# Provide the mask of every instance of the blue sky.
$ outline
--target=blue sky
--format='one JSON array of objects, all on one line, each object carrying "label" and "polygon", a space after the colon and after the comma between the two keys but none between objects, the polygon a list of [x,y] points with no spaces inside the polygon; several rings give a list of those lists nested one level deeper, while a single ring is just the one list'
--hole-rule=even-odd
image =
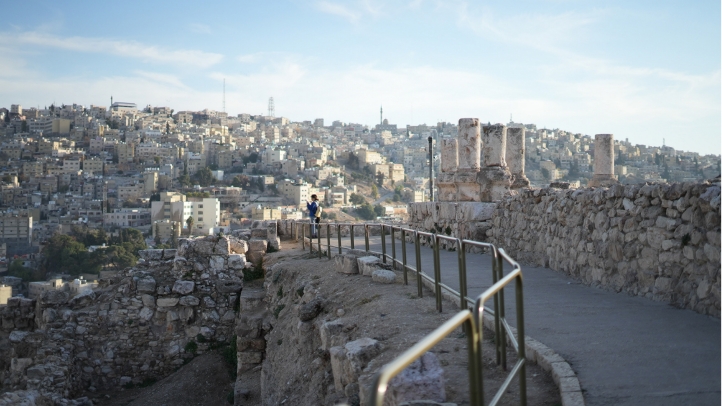
[{"label": "blue sky", "polygon": [[3,5],[0,27],[0,107],[16,103],[29,106],[69,103],[108,105],[111,94],[115,100],[171,107],[177,110],[222,109],[222,82],[226,79],[226,112],[265,114],[269,97],[274,96],[276,113],[297,121],[321,118],[374,125],[378,122],[380,104],[390,122],[398,125],[455,121],[462,117],[479,117],[482,121],[507,122],[512,113],[515,121],[588,134],[613,133],[616,138],[651,145],[667,145],[703,153],[720,153],[720,1],[603,1],[543,0],[523,2],[320,0],[197,2],[176,1],[64,2],[27,0]]}]

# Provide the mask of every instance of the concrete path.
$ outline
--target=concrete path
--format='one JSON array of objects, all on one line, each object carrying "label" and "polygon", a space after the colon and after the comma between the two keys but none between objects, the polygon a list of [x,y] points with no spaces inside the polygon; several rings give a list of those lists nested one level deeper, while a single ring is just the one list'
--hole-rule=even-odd
[{"label": "concrete path", "polygon": [[[710,405],[719,406],[721,402],[720,387],[721,369],[720,320],[658,302],[583,285],[562,273],[545,268],[523,266],[526,334],[549,346],[566,359],[577,373],[587,405]],[[466,254],[469,294],[475,296],[491,285],[491,260],[488,255]],[[459,280],[457,268],[458,257],[456,252],[441,251],[442,282],[459,291]],[[422,271],[433,276],[433,251],[427,247],[421,247]],[[512,325],[515,317],[515,305],[513,288],[509,288],[506,301],[506,314]],[[409,266],[415,266],[414,244],[407,244],[407,257]],[[380,237],[372,237],[370,250],[381,252]],[[364,249],[364,238],[355,237],[355,248]],[[401,243],[397,240],[397,258],[401,259]],[[387,238],[387,253],[391,255],[391,241]],[[347,237],[341,244],[349,249],[350,243]]]}]

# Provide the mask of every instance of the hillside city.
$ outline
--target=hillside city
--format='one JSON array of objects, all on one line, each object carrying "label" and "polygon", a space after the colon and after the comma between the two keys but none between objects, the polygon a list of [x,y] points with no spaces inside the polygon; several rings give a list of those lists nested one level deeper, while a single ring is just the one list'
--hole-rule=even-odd
[{"label": "hillside city", "polygon": [[[433,143],[433,174],[439,171],[440,153],[435,144],[443,137],[456,137],[457,125],[448,123],[399,126],[382,116],[375,126],[335,121],[328,123],[324,118],[297,122],[274,115],[229,114],[218,111],[176,111],[169,107],[137,107],[136,103],[112,102],[110,107],[78,104],[31,108],[15,105],[0,109],[1,160],[0,270],[4,286],[0,288],[0,299],[19,294],[33,297],[62,283],[75,293],[92,288],[100,272],[111,272],[136,264],[139,249],[174,247],[181,236],[226,234],[250,220],[302,219],[311,194],[319,195],[325,219],[344,221],[358,219],[404,220],[408,203],[429,200],[429,136]],[[556,181],[568,182],[572,187],[584,187],[592,176],[594,136],[512,122],[507,127],[525,127],[526,173],[533,186],[544,186]],[[720,156],[677,150],[670,146],[649,146],[617,139],[615,143],[615,171],[621,183],[664,182],[689,182],[713,178],[720,175]]]}]

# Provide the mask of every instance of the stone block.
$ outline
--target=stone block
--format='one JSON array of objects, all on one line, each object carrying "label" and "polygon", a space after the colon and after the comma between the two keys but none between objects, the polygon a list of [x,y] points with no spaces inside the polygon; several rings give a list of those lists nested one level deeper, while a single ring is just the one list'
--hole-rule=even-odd
[{"label": "stone block", "polygon": [[261,228],[251,229],[251,238],[267,239],[268,237],[268,230],[266,229]]},{"label": "stone block", "polygon": [[261,265],[263,261],[264,253],[260,251],[250,251],[246,253],[246,258],[252,265],[253,266],[259,266]]},{"label": "stone block", "polygon": [[180,299],[176,298],[158,298],[156,302],[157,307],[172,307],[177,305]]},{"label": "stone block", "polygon": [[192,293],[196,284],[192,281],[177,280],[173,285],[172,292],[177,293],[182,295],[186,295]]},{"label": "stone block", "polygon": [[249,251],[254,252],[252,251],[266,253],[268,244],[267,240],[263,239],[252,239],[248,241],[249,247]]},{"label": "stone block", "polygon": [[319,329],[319,333],[321,341],[321,346],[323,350],[329,350],[332,346],[340,344],[333,339],[338,336],[345,328],[345,324],[342,321],[336,320],[324,322]]},{"label": "stone block", "polygon": [[349,383],[356,381],[360,375],[361,371],[366,367],[368,363],[378,355],[382,350],[382,345],[375,339],[365,337],[360,339],[346,343],[344,347],[347,362],[344,366],[344,369],[349,378]]},{"label": "stone block", "polygon": [[147,307],[143,307],[139,313],[139,318],[143,320],[148,321],[152,318],[154,314],[154,310],[151,308]]},{"label": "stone block", "polygon": [[212,255],[209,259],[209,266],[211,270],[216,272],[220,272],[226,269],[226,263],[225,258],[224,256],[216,255]]},{"label": "stone block", "polygon": [[237,270],[241,270],[245,267],[246,257],[244,254],[232,254],[228,256],[228,268],[230,269]]},{"label": "stone block", "polygon": [[278,251],[281,249],[281,241],[279,237],[269,237],[268,242],[268,248],[273,250]]},{"label": "stone block", "polygon": [[46,291],[42,294],[40,301],[41,305],[57,305],[62,304],[67,302],[70,296],[68,292],[56,290]]},{"label": "stone block", "polygon": [[189,295],[190,296],[184,296],[180,298],[178,304],[182,306],[195,306],[199,305],[200,301],[197,297]]},{"label": "stone block", "polygon": [[336,270],[337,272],[347,274],[359,274],[359,268],[356,256],[348,254],[336,255],[334,259]]},{"label": "stone block", "polygon": [[147,276],[136,281],[136,288],[138,292],[142,292],[153,293],[156,291],[156,282],[153,277]]},{"label": "stone block", "polygon": [[396,275],[393,271],[380,269],[378,269],[372,272],[372,280],[375,282],[385,284],[391,284],[395,283],[396,279]]},{"label": "stone block", "polygon": [[378,257],[372,256],[365,256],[357,258],[358,266],[358,273],[365,276],[372,276],[372,273],[378,268],[378,264],[381,262]]},{"label": "stone block", "polygon": [[507,167],[506,158],[507,126],[500,124],[483,126],[481,135],[484,146],[483,152],[482,167],[492,167],[496,166],[501,167]]},{"label": "stone block", "polygon": [[448,173],[456,171],[459,164],[458,147],[458,140],[453,138],[441,138],[441,173]]},{"label": "stone block", "polygon": [[240,293],[243,288],[243,280],[236,277],[232,279],[224,279],[216,281],[216,289],[221,293]]},{"label": "stone block", "polygon": [[230,238],[229,241],[230,252],[233,254],[245,254],[248,250],[248,244],[246,241],[235,238]]},{"label": "stone block", "polygon": [[159,261],[163,259],[163,249],[148,249],[146,250],[139,250],[138,253],[140,257],[141,258],[147,261]]},{"label": "stone block", "polygon": [[446,396],[444,382],[444,372],[435,354],[431,352],[427,352],[421,357],[415,361],[390,381],[384,400],[384,404],[397,406],[405,402],[422,399],[437,402],[445,402]]},{"label": "stone block", "polygon": [[346,356],[345,349],[340,346],[334,346],[329,349],[329,352],[334,383],[335,388],[337,392],[342,393],[345,386],[349,384],[349,379],[345,372],[344,365],[346,361]]}]

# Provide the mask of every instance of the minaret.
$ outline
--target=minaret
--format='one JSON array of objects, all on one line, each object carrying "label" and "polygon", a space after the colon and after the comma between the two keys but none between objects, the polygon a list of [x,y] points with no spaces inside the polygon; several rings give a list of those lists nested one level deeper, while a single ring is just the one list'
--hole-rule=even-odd
[{"label": "minaret", "polygon": [[113,97],[111,94],[111,108],[113,104]]},{"label": "minaret", "polygon": [[383,108],[381,105],[380,112],[380,125],[383,125]]}]

